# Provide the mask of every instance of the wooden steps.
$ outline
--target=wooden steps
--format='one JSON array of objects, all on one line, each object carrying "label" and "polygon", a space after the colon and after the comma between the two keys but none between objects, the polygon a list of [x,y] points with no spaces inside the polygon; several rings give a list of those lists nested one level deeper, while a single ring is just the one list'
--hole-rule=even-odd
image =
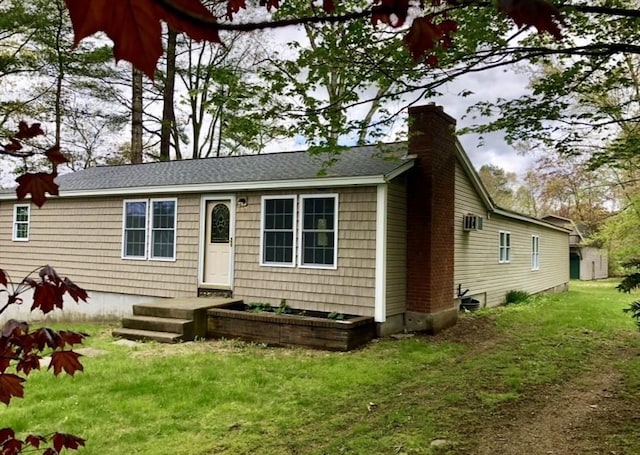
[{"label": "wooden steps", "polygon": [[122,328],[113,330],[112,336],[133,340],[151,340],[164,343],[174,343],[182,341],[189,341],[199,338],[207,338],[207,309],[240,301],[236,299],[217,297],[202,297],[198,298],[166,299],[142,304],[135,304],[132,308],[133,315],[122,319]]}]

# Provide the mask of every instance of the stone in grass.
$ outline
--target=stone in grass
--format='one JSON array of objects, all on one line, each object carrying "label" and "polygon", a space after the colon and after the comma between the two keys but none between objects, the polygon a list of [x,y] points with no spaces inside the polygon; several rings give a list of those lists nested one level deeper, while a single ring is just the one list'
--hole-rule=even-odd
[{"label": "stone in grass", "polygon": [[[95,357],[107,354],[109,351],[94,348],[90,347],[75,349],[74,352],[82,355],[86,357]],[[51,362],[51,357],[47,356],[42,358],[39,360],[40,368],[43,369],[48,368]]]},{"label": "stone in grass", "polygon": [[449,441],[445,439],[435,439],[431,441],[430,446],[431,447],[441,447],[446,445],[449,444]]},{"label": "stone in grass", "polygon": [[140,345],[141,343],[132,340],[124,339],[119,339],[115,341],[114,340],[113,344],[126,346],[128,347],[132,347]]},{"label": "stone in grass", "polygon": [[107,351],[102,349],[98,349],[90,347],[86,347],[84,348],[74,349],[74,351],[86,357],[95,357],[107,354],[109,352]]}]

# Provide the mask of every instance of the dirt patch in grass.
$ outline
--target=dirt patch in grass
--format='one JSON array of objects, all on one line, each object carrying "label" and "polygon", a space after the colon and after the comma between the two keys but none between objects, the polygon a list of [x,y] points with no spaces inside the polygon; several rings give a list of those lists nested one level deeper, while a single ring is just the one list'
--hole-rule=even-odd
[{"label": "dirt patch in grass", "polygon": [[428,336],[432,342],[443,343],[447,342],[463,344],[471,348],[471,352],[475,354],[489,350],[496,345],[508,341],[508,337],[498,331],[495,325],[495,318],[489,315],[462,314],[458,319],[458,322],[453,326],[433,336]]},{"label": "dirt patch in grass", "polygon": [[[589,358],[590,368],[561,383],[555,383],[526,387],[521,399],[504,403],[496,408],[477,427],[461,431],[468,438],[450,452],[445,449],[443,453],[486,455],[573,455],[606,454],[615,455],[636,453],[640,441],[627,439],[640,424],[640,403],[626,393],[623,375],[614,365],[618,360],[628,360],[639,354],[633,350],[621,351],[618,346],[596,360]],[[509,337],[497,330],[491,316],[463,315],[457,325],[432,337],[433,342],[453,342],[467,345],[471,349],[464,355],[480,355],[498,345],[509,341]]]},{"label": "dirt patch in grass", "polygon": [[[609,448],[609,439],[623,433],[630,417],[638,415],[639,407],[621,397],[623,386],[620,373],[612,368],[604,368],[585,372],[563,384],[555,384],[529,389],[524,400],[502,406],[473,438],[478,444],[470,453],[478,455],[486,455],[499,453],[503,455],[538,454],[552,455],[589,454],[610,454],[623,453]],[[619,451],[619,443],[615,445]]]}]

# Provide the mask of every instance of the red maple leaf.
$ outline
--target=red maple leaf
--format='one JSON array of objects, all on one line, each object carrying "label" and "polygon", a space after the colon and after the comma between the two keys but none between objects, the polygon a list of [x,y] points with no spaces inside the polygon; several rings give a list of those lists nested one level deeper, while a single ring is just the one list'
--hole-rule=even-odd
[{"label": "red maple leaf", "polygon": [[442,34],[437,25],[433,22],[431,17],[427,16],[428,17],[421,17],[414,20],[410,29],[403,39],[409,49],[411,55],[414,60],[417,61],[423,58],[423,56],[434,49],[437,43],[441,38]]},{"label": "red maple leaf", "polygon": [[75,344],[81,344],[84,338],[88,336],[86,333],[82,333],[62,330],[58,333],[62,341],[61,346],[63,348],[66,344],[71,346]]},{"label": "red maple leaf", "polygon": [[214,23],[217,18],[207,10],[199,0],[65,0],[71,19],[74,30],[74,44],[78,44],[80,40],[103,30],[114,43],[114,55],[117,60],[127,60],[153,79],[157,62],[163,51],[160,20],[164,21],[177,30],[184,32],[195,40],[206,40],[214,42],[221,42],[216,27],[191,23],[187,16],[195,16]]},{"label": "red maple leaf", "polygon": [[18,455],[23,453],[22,451],[24,443],[20,440],[15,438],[13,439],[9,439],[5,441],[2,445],[2,455]]},{"label": "red maple leaf", "polygon": [[0,373],[0,401],[8,405],[11,399],[14,397],[22,398],[24,394],[24,389],[21,383],[26,380],[14,374],[4,373]]},{"label": "red maple leaf", "polygon": [[48,282],[39,283],[35,288],[33,296],[33,303],[30,310],[38,309],[46,314],[52,311],[56,308],[62,308],[63,304],[63,299],[64,289],[61,285],[60,287]]},{"label": "red maple leaf", "polygon": [[0,373],[4,373],[9,366],[16,355],[14,348],[9,346],[5,346],[0,349]]},{"label": "red maple leaf", "polygon": [[506,13],[519,27],[528,26],[533,26],[537,28],[538,33],[547,32],[557,39],[561,39],[562,37],[560,26],[565,24],[563,17],[556,7],[544,0],[498,0],[498,8]]},{"label": "red maple leaf", "polygon": [[323,10],[328,13],[333,13],[335,10],[335,4],[333,0],[323,0]]},{"label": "red maple leaf", "polygon": [[273,8],[278,8],[279,6],[279,0],[260,0],[259,5],[260,3],[260,6],[266,7],[267,11],[269,11]]},{"label": "red maple leaf", "polygon": [[40,123],[34,123],[31,125],[24,121],[20,121],[18,127],[18,133],[13,136],[17,139],[28,139],[33,138],[40,135],[44,135],[44,132],[41,127]]},{"label": "red maple leaf", "polygon": [[3,428],[1,429],[0,430],[0,444],[2,444],[7,440],[15,438],[15,433],[13,429],[11,428]]},{"label": "red maple leaf", "polygon": [[[383,23],[395,27],[399,27],[404,24],[408,15],[409,4],[409,0],[377,0],[376,5],[372,7],[372,24],[375,25],[379,23]],[[396,20],[394,21],[394,16]]]},{"label": "red maple leaf", "polygon": [[81,446],[85,446],[85,440],[81,438],[77,437],[73,435],[62,433],[55,433],[52,438],[53,447],[58,453],[64,448],[76,450]]},{"label": "red maple leaf", "polygon": [[45,154],[49,161],[55,165],[57,165],[69,162],[65,155],[61,153],[59,145],[54,145],[45,152]]},{"label": "red maple leaf", "polygon": [[28,173],[18,177],[15,181],[19,184],[16,190],[17,198],[22,201],[30,192],[32,201],[40,208],[46,201],[46,193],[53,195],[59,195],[58,186],[54,181],[57,174],[41,173]]},{"label": "red maple leaf", "polygon": [[428,55],[425,60],[428,65],[433,68],[437,67],[439,63],[439,59],[438,58],[436,55],[430,54],[432,55]]},{"label": "red maple leaf", "polygon": [[47,440],[43,436],[39,435],[29,434],[25,439],[25,443],[28,444],[37,449],[39,448],[41,443],[45,443]]},{"label": "red maple leaf", "polygon": [[228,0],[227,5],[227,16],[226,14],[227,19],[231,21],[233,19],[233,15],[239,11],[240,9],[244,9],[246,8],[246,4],[245,0]]},{"label": "red maple leaf", "polygon": [[[415,61],[419,61],[430,52],[434,50],[437,46],[448,47],[452,44],[452,39],[451,35],[457,30],[457,23],[452,20],[445,20],[438,24],[433,22],[432,16],[425,16],[414,20],[410,29],[403,39],[409,50],[412,57]],[[436,66],[438,61],[436,56],[429,55],[427,58],[427,63],[432,66]]]},{"label": "red maple leaf", "polygon": [[64,284],[68,293],[77,303],[80,299],[87,303],[88,296],[87,292],[83,289],[78,286],[69,279],[65,277]]},{"label": "red maple leaf", "polygon": [[41,356],[34,354],[27,354],[22,357],[16,366],[16,372],[22,372],[27,376],[32,370],[36,370],[40,369],[40,364]]},{"label": "red maple leaf", "polygon": [[11,143],[2,145],[3,148],[8,152],[16,152],[22,149],[22,145],[21,142],[14,138],[10,138],[10,142]]},{"label": "red maple leaf", "polygon": [[41,352],[45,347],[49,347],[53,349],[60,348],[64,346],[64,341],[58,332],[52,329],[48,328],[42,328],[35,331],[33,335],[37,346]]},{"label": "red maple leaf", "polygon": [[73,351],[57,351],[52,353],[49,368],[53,367],[54,375],[59,375],[63,369],[68,374],[72,376],[78,371],[83,371],[83,366],[78,360],[82,355]]}]

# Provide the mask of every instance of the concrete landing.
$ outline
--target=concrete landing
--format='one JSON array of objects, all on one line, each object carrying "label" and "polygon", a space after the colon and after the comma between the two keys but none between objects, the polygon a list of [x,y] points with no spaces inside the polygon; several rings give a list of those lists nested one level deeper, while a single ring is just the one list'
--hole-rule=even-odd
[{"label": "concrete landing", "polygon": [[155,301],[132,305],[133,316],[123,318],[122,323],[123,329],[116,329],[112,332],[114,336],[131,340],[149,339],[167,343],[172,343],[180,341],[189,341],[199,338],[205,338],[207,333],[207,310],[219,306],[242,301],[237,299],[222,297],[193,297],[189,298],[161,299]]}]

